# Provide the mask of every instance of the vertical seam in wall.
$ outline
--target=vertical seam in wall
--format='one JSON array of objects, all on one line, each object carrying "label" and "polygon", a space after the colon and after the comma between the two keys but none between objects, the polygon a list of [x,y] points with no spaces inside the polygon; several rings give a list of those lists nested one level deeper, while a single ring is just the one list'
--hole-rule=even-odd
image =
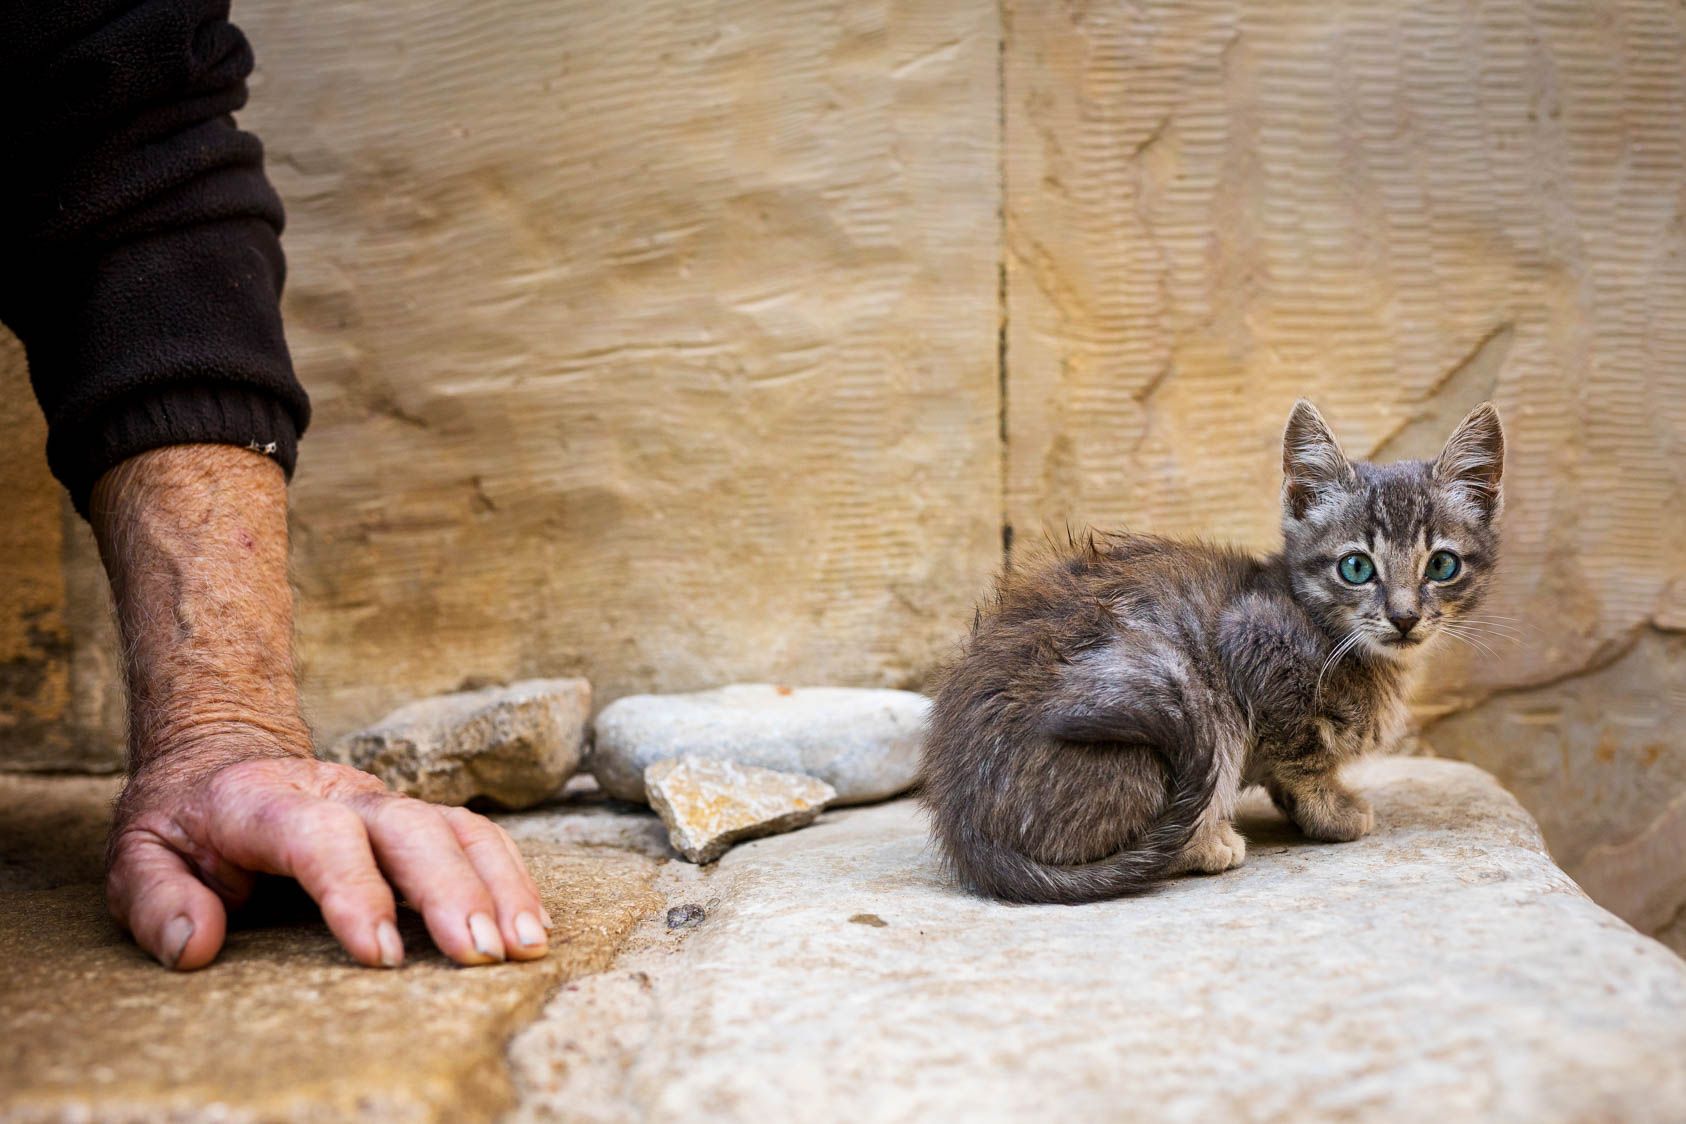
[{"label": "vertical seam in wall", "polygon": [[997,280],[998,326],[996,351],[998,403],[998,508],[1003,567],[1010,566],[1013,541],[1013,528],[1008,507],[1008,495],[1010,470],[1008,352],[1007,210],[1006,92],[1007,0],[999,0],[997,7],[998,47],[997,56],[998,247]]}]

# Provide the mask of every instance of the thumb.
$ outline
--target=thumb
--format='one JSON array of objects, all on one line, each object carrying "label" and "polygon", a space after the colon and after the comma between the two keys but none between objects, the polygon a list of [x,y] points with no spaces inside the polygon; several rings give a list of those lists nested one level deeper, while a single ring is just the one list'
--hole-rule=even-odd
[{"label": "thumb", "polygon": [[150,832],[134,830],[117,841],[107,879],[107,900],[113,916],[132,934],[139,945],[167,967],[182,970],[196,969],[211,963],[222,946],[226,930],[226,912],[220,899],[193,873],[182,857]]}]

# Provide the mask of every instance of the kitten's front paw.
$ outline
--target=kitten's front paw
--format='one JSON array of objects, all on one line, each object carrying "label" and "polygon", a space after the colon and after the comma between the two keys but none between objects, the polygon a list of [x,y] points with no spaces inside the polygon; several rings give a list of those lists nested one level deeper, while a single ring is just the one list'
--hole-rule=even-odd
[{"label": "kitten's front paw", "polygon": [[1241,866],[1246,859],[1246,841],[1229,822],[1222,822],[1214,828],[1201,830],[1185,849],[1174,868],[1175,873],[1196,872],[1215,874]]},{"label": "kitten's front paw", "polygon": [[1325,791],[1314,795],[1302,794],[1294,801],[1293,819],[1303,833],[1314,840],[1325,842],[1346,842],[1358,839],[1369,833],[1374,825],[1373,810],[1367,800],[1354,794],[1340,791]]}]

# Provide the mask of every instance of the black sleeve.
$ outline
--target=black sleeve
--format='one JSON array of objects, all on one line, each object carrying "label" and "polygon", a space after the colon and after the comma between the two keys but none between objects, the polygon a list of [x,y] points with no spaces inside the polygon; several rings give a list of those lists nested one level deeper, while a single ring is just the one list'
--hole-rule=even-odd
[{"label": "black sleeve", "polygon": [[268,453],[290,476],[310,406],[291,369],[278,307],[285,266],[278,239],[284,213],[264,174],[259,140],[238,130],[231,115],[244,103],[253,54],[244,36],[228,20],[228,0],[0,0],[0,319],[20,337],[27,352],[31,382],[48,421],[48,463],[85,516],[89,492],[102,473],[128,457],[157,446],[201,442],[235,444]]}]

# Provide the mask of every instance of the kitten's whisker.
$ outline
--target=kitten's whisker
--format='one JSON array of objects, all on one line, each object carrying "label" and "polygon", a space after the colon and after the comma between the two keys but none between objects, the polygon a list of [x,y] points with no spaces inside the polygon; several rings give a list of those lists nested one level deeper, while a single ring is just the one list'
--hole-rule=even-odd
[{"label": "kitten's whisker", "polygon": [[1483,640],[1476,638],[1475,634],[1462,632],[1456,629],[1443,626],[1447,634],[1466,643],[1484,653],[1490,658],[1495,659],[1500,657]]},{"label": "kitten's whisker", "polygon": [[1538,630],[1532,624],[1500,618],[1491,618],[1484,615],[1475,614],[1456,618],[1459,623],[1467,622],[1507,628],[1520,631],[1533,632]]},{"label": "kitten's whisker", "polygon": [[[1470,636],[1466,634],[1450,630],[1446,630],[1446,635],[1453,639],[1470,647],[1474,650],[1480,651],[1477,641]],[[1492,654],[1489,651],[1489,657],[1492,658]]]},{"label": "kitten's whisker", "polygon": [[1535,630],[1523,626],[1486,620],[1481,618],[1470,618],[1466,617],[1458,619],[1455,623],[1485,628],[1497,632],[1505,632],[1517,635],[1532,634]]},{"label": "kitten's whisker", "polygon": [[1474,642],[1467,637],[1458,634],[1448,633],[1451,638],[1459,642],[1463,643],[1472,648],[1472,650],[1477,650]]},{"label": "kitten's whisker", "polygon": [[1512,642],[1521,642],[1525,637],[1519,633],[1503,630],[1497,626],[1490,625],[1483,622],[1472,622],[1464,620],[1459,620],[1448,625],[1443,623],[1442,627],[1460,628],[1483,635],[1502,639]]},{"label": "kitten's whisker", "polygon": [[1327,671],[1340,659],[1342,655],[1357,643],[1362,635],[1359,629],[1354,628],[1333,650],[1329,656],[1322,663],[1314,689],[1313,710],[1317,709],[1320,704],[1321,685]]},{"label": "kitten's whisker", "polygon": [[1512,634],[1491,632],[1487,630],[1466,628],[1462,630],[1488,639],[1516,644],[1522,642],[1525,638]]},{"label": "kitten's whisker", "polygon": [[1483,613],[1473,613],[1454,617],[1460,621],[1479,621],[1485,623],[1504,624],[1512,627],[1525,628],[1532,628],[1531,624],[1514,618],[1493,616]]}]

